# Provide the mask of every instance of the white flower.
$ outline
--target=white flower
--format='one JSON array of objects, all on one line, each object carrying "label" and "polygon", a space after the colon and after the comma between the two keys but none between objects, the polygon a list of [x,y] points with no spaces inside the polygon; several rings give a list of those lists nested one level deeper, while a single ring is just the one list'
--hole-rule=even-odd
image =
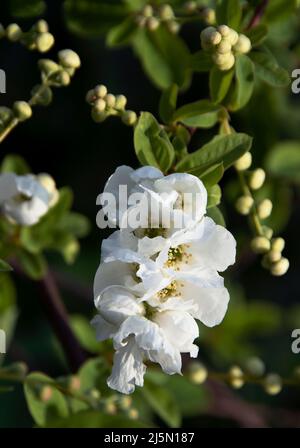
[{"label": "white flower", "polygon": [[50,206],[53,206],[58,197],[58,193],[53,180],[50,176],[44,174],[40,175],[41,177],[30,174],[19,176],[12,173],[5,173],[0,175],[0,207],[4,215],[13,222],[25,226],[30,226],[36,224],[42,216],[46,214]]},{"label": "white flower", "polygon": [[197,356],[198,348],[193,343],[194,339],[198,337],[198,326],[182,304],[171,303],[167,306],[152,308],[143,303],[139,303],[134,295],[125,288],[112,286],[105,289],[100,296],[96,297],[95,303],[99,313],[92,322],[96,329],[97,339],[102,340],[112,337],[116,351],[112,373],[108,380],[108,386],[123,393],[132,393],[136,385],[143,386],[143,377],[146,370],[143,360],[147,359],[160,364],[163,370],[168,374],[181,373],[181,353],[190,353],[193,358]]}]

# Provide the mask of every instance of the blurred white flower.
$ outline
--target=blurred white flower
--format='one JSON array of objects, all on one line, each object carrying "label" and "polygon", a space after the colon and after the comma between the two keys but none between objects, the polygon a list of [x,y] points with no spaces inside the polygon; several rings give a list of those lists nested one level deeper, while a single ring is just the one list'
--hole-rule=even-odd
[{"label": "blurred white flower", "polygon": [[14,223],[25,226],[30,226],[35,224],[46,214],[50,207],[54,205],[58,198],[58,193],[53,180],[49,175],[43,174],[36,176],[30,174],[19,176],[13,173],[4,173],[0,175],[0,208],[3,214]]}]

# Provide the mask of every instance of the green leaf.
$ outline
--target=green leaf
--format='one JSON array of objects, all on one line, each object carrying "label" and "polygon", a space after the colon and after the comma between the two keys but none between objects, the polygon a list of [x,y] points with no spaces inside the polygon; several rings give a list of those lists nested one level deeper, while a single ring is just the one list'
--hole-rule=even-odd
[{"label": "green leaf", "polygon": [[110,47],[114,47],[129,44],[137,30],[137,25],[135,21],[132,17],[128,17],[130,18],[125,19],[121,24],[117,25],[110,30],[107,35],[106,40],[106,44]]},{"label": "green leaf", "polygon": [[[205,186],[212,186],[216,184],[220,181],[223,176],[224,172],[224,167],[223,163],[219,163],[211,166],[207,169],[203,171],[197,176],[201,179]],[[194,174],[194,173],[190,171],[190,174]]]},{"label": "green leaf", "polygon": [[96,37],[104,34],[128,17],[128,13],[130,12],[130,8],[124,4],[117,2],[113,2],[109,0],[65,0],[63,5],[65,18],[67,26],[74,33],[84,36],[92,36]]},{"label": "green leaf", "polygon": [[202,50],[201,50],[191,55],[189,65],[191,70],[197,72],[208,72],[214,66],[213,61],[210,54]]},{"label": "green leaf", "polygon": [[212,186],[207,188],[208,198],[207,207],[208,209],[216,206],[220,204],[222,195],[222,193],[221,189],[219,185],[214,185]]},{"label": "green leaf", "polygon": [[226,227],[226,224],[223,215],[218,207],[216,206],[217,207],[212,207],[207,210],[207,216],[214,220],[215,223],[224,227]]},{"label": "green leaf", "polygon": [[21,156],[15,154],[12,154],[8,155],[4,158],[2,163],[0,172],[3,173],[14,173],[18,175],[22,175],[26,174],[30,172],[30,168],[29,167],[25,161]]},{"label": "green leaf", "polygon": [[41,0],[9,0],[9,6],[10,14],[15,17],[25,19],[35,17],[42,15],[45,11],[46,5],[45,1]]},{"label": "green leaf", "polygon": [[[2,273],[0,276],[0,330],[5,331],[5,340],[6,352],[8,349],[9,345],[14,333],[16,322],[17,322],[18,312],[16,304],[16,292],[15,287],[9,275]],[[3,354],[0,358],[0,365],[4,358]]]},{"label": "green leaf", "polygon": [[177,103],[178,91],[178,87],[176,84],[172,84],[168,89],[164,90],[161,96],[159,106],[159,113],[161,118],[164,123],[168,124],[172,119],[173,114],[176,108]]},{"label": "green leaf", "polygon": [[85,316],[77,314],[79,315],[74,315],[70,316],[70,324],[73,331],[81,346],[88,351],[94,353],[99,353],[101,345],[96,339],[95,332],[90,323],[88,319]]},{"label": "green leaf", "polygon": [[153,115],[147,112],[143,112],[141,115],[135,128],[134,137],[134,143],[136,154],[142,165],[150,165],[158,168],[165,172],[170,168],[175,155],[173,147],[166,133],[155,119]]},{"label": "green leaf", "polygon": [[216,12],[217,24],[221,25],[225,24],[234,29],[238,31],[242,16],[241,0],[218,0],[217,5]]},{"label": "green leaf", "polygon": [[244,107],[249,101],[252,95],[254,87],[254,67],[252,62],[247,55],[243,55],[236,56],[235,71],[235,82],[230,91],[229,96],[229,104],[228,106],[231,111],[236,111]]},{"label": "green leaf", "polygon": [[193,170],[204,165],[206,169],[215,164],[223,163],[225,170],[230,166],[245,153],[251,148],[252,138],[245,134],[241,133],[236,133],[236,134],[216,136],[208,143],[193,153],[187,156],[177,164],[176,171],[180,171],[184,172]]},{"label": "green leaf", "polygon": [[80,369],[78,373],[79,378],[81,383],[80,390],[84,393],[90,392],[93,389],[100,390],[102,394],[107,395],[109,392],[108,387],[106,383],[108,372],[108,367],[103,359],[99,357],[92,359],[88,360]]},{"label": "green leaf", "polygon": [[134,48],[143,65],[145,72],[156,86],[161,89],[166,89],[175,83],[181,88],[186,87],[190,81],[190,74],[188,69],[189,61],[189,51],[183,40],[178,36],[168,32],[164,26],[160,26],[157,30],[151,31],[144,29],[139,29],[133,40]]},{"label": "green leaf", "polygon": [[291,182],[300,183],[300,141],[284,141],[280,142],[273,147],[268,154],[266,160],[265,165],[269,173],[275,176],[282,177],[286,179]]},{"label": "green leaf", "polygon": [[13,270],[11,266],[5,261],[1,259],[0,260],[0,272],[4,272],[11,271]]},{"label": "green leaf", "polygon": [[174,113],[173,118],[173,122],[182,122],[187,126],[204,128],[208,128],[214,126],[218,121],[221,107],[212,103],[208,100],[201,100],[196,102],[185,105],[181,107]]},{"label": "green leaf", "polygon": [[259,25],[253,28],[252,28],[245,33],[249,38],[251,41],[252,47],[254,47],[258,46],[262,44],[266,38],[268,34],[268,28],[267,26],[263,24],[259,24]]},{"label": "green leaf", "polygon": [[235,73],[234,68],[227,71],[223,71],[219,70],[217,66],[214,66],[210,72],[209,82],[210,90],[210,94],[211,98],[214,103],[220,103],[226,96],[230,88],[234,73]]},{"label": "green leaf", "polygon": [[282,68],[278,66],[278,65],[273,56],[267,53],[263,52],[251,52],[250,56],[252,60],[255,64],[255,73],[259,78],[267,83],[272,86],[277,87],[285,87],[289,85],[291,81],[288,72]]},{"label": "green leaf", "polygon": [[263,18],[266,22],[267,23],[272,23],[277,21],[281,21],[286,17],[296,12],[297,6],[298,8],[297,0],[289,0],[288,2],[285,0],[273,0],[269,2]]},{"label": "green leaf", "polygon": [[[59,417],[67,417],[69,413],[66,400],[62,393],[50,385],[54,383],[53,379],[39,372],[33,372],[27,376],[24,385],[24,390],[27,403],[30,412],[35,422],[40,426],[45,426],[50,421]],[[48,400],[41,400],[41,394],[44,386],[51,386],[51,393]]]},{"label": "green leaf", "polygon": [[23,249],[18,252],[18,259],[25,274],[29,276],[32,280],[39,280],[45,275],[47,268],[47,264],[45,259],[42,254],[34,254],[29,252]]},{"label": "green leaf", "polygon": [[110,415],[104,414],[99,411],[83,411],[72,415],[68,418],[55,420],[49,422],[45,427],[52,428],[149,428],[150,426],[145,423],[130,419],[122,415]]},{"label": "green leaf", "polygon": [[153,382],[146,380],[142,392],[145,399],[151,407],[156,414],[170,427],[175,428],[179,428],[181,423],[181,417],[178,405],[175,399],[175,396],[164,387],[158,385]]}]

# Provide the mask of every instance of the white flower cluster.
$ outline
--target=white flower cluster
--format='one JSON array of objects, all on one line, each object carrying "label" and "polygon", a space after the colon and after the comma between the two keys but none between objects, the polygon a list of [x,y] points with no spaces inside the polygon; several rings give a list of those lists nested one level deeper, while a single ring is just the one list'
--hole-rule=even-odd
[{"label": "white flower cluster", "polygon": [[204,29],[201,33],[201,44],[203,49],[212,53],[212,58],[214,62],[221,71],[226,71],[231,69],[235,63],[235,54],[247,54],[251,49],[251,41],[246,35],[237,33],[237,32],[226,25],[221,25],[217,28],[211,26]]},{"label": "white flower cluster", "polygon": [[144,191],[146,195],[156,198],[162,209],[169,208],[173,213],[173,217],[181,213],[187,214],[193,207],[188,195],[188,204],[184,203],[185,193],[189,192],[201,203],[197,210],[197,215],[191,215],[191,220],[185,220],[186,226],[180,229],[172,227],[164,228],[158,223],[151,227],[151,211],[149,215],[149,228],[123,229],[114,231],[111,236],[103,241],[101,262],[95,277],[94,288],[95,305],[99,313],[92,320],[99,341],[112,338],[116,352],[112,373],[108,380],[108,386],[125,394],[133,393],[136,385],[142,386],[146,367],[143,360],[149,360],[159,364],[167,374],[181,373],[181,353],[189,353],[193,357],[197,357],[198,349],[194,342],[199,334],[195,318],[211,328],[221,322],[227,310],[229,296],[222,277],[218,274],[235,262],[236,243],[231,233],[206,216],[207,193],[201,181],[193,175],[180,173],[164,176],[158,169],[148,166],[135,170],[126,166],[120,166],[110,178],[105,187],[105,191],[117,195],[119,185],[126,185],[129,191]]},{"label": "white flower cluster", "polygon": [[32,226],[38,222],[58,200],[59,194],[56,188],[54,180],[47,174],[40,174],[36,176],[31,174],[21,175],[19,176],[13,173],[4,173],[0,175],[0,211],[12,222],[24,226]]}]

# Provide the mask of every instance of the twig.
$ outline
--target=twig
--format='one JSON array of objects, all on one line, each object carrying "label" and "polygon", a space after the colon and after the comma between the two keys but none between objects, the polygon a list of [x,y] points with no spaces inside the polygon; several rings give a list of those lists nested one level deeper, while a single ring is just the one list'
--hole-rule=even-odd
[{"label": "twig", "polygon": [[260,21],[268,5],[268,0],[262,0],[262,1],[257,7],[254,12],[254,14],[247,27],[247,31],[248,30],[254,27],[259,24]]}]

